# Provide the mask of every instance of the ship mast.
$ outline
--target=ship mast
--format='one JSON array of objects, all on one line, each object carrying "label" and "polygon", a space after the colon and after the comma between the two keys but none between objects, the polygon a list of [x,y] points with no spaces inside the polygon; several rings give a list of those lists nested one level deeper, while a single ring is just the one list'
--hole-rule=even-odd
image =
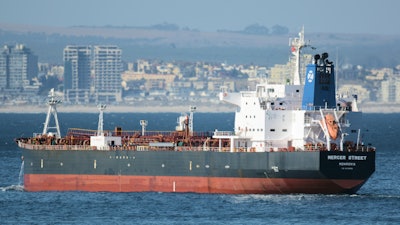
[{"label": "ship mast", "polygon": [[194,130],[193,125],[193,115],[196,110],[196,106],[190,106],[190,110],[189,125],[189,131],[192,135],[194,131],[193,128]]},{"label": "ship mast", "polygon": [[297,38],[291,39],[289,45],[290,43],[292,53],[295,57],[295,63],[296,63],[294,72],[293,77],[293,84],[296,85],[300,85],[300,52],[302,48],[307,46],[307,45],[304,40],[304,25],[299,33],[299,37]]},{"label": "ship mast", "polygon": [[[46,121],[45,121],[43,130],[42,135],[47,135],[49,129],[56,129],[57,132],[56,135],[57,138],[61,138],[61,135],[58,120],[56,105],[62,102],[61,101],[61,100],[55,98],[54,88],[52,88],[49,93],[48,98],[47,104],[49,105],[48,112],[47,111]],[[51,115],[53,115],[55,122],[55,127],[49,127],[50,119]]]},{"label": "ship mast", "polygon": [[98,125],[97,134],[98,136],[102,136],[104,135],[103,128],[103,112],[106,108],[106,105],[100,104],[96,107],[98,108],[100,113],[99,114],[99,118]]},{"label": "ship mast", "polygon": [[140,120],[140,124],[142,127],[142,136],[146,135],[145,134],[147,124],[148,126],[148,121],[146,120]]}]

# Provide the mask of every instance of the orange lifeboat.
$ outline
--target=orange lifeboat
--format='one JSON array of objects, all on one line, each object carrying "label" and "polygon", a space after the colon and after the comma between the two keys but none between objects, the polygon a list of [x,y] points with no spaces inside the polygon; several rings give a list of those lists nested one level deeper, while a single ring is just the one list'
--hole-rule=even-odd
[{"label": "orange lifeboat", "polygon": [[336,123],[334,116],[332,114],[329,114],[325,115],[325,121],[328,132],[330,136],[333,140],[336,140],[338,136],[338,132],[339,130],[337,122]]}]

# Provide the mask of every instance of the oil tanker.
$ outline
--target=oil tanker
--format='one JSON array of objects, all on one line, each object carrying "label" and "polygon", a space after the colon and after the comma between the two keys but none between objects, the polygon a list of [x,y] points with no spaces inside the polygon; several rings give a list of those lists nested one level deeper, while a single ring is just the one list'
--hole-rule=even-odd
[{"label": "oil tanker", "polygon": [[[61,137],[56,107],[59,102],[52,89],[49,95],[47,116],[42,133],[35,134],[31,137],[17,138],[16,142],[21,149],[24,162],[24,190],[29,191],[147,192],[183,192],[237,194],[272,194],[305,193],[333,194],[340,193],[356,193],[375,171],[375,148],[365,144],[361,137],[363,128],[362,114],[357,105],[357,97],[345,98],[336,94],[334,66],[328,59],[328,53],[316,54],[305,70],[304,79],[300,79],[300,50],[307,45],[304,40],[304,29],[297,38],[291,40],[291,46],[296,62],[296,68],[291,82],[286,84],[271,84],[265,81],[258,84],[253,91],[245,91],[233,93],[222,87],[219,96],[220,100],[236,106],[234,128],[229,131],[195,132],[193,128],[193,115],[194,107],[187,113],[180,116],[177,121],[177,126],[171,131],[146,131],[147,120],[140,121],[142,131],[126,131],[119,127],[112,131],[103,131],[103,117],[104,105],[99,105],[99,120],[97,130],[91,130],[74,128],[69,130],[65,136]],[[55,123],[54,127],[48,126],[53,116]]]}]

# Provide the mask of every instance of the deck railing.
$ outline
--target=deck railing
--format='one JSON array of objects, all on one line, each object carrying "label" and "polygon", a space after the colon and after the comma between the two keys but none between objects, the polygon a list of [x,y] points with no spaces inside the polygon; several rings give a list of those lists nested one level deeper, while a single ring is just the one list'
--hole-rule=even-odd
[{"label": "deck railing", "polygon": [[[32,150],[84,150],[91,150],[116,151],[120,150],[131,151],[187,151],[201,151],[224,152],[230,152],[230,147],[210,147],[198,146],[194,147],[188,146],[161,147],[147,146],[107,146],[101,149],[97,149],[95,146],[85,145],[53,145],[35,144],[25,143],[19,140],[18,145],[20,148]],[[316,146],[308,146],[303,150],[297,150],[290,148],[268,148],[270,147],[264,149],[265,152],[282,152],[305,151],[327,151],[326,148],[322,148],[315,145]],[[345,151],[358,152],[368,152],[375,151],[375,148],[370,146],[361,146],[357,149],[349,149]],[[256,152],[255,148],[234,148],[233,152]],[[333,151],[339,151],[337,150],[330,150]]]}]

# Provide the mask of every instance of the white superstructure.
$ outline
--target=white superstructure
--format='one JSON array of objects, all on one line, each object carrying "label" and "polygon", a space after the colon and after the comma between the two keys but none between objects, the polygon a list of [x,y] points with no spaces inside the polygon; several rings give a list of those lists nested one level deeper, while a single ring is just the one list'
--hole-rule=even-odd
[{"label": "white superstructure", "polygon": [[[300,84],[281,85],[264,83],[257,85],[255,91],[243,91],[239,93],[229,93],[223,89],[219,95],[220,100],[237,106],[235,117],[234,132],[215,132],[214,138],[231,138],[231,148],[238,148],[247,151],[292,151],[315,150],[335,150],[354,149],[361,146],[360,131],[362,127],[361,114],[358,110],[356,100],[349,101],[337,98],[335,91],[334,74],[334,66],[327,59],[328,53],[314,56],[314,62],[308,66],[304,82]],[[303,40],[303,31],[299,37]],[[298,71],[297,65],[294,70]],[[295,78],[298,73],[294,73]]]},{"label": "white superstructure", "polygon": [[[345,107],[338,107],[333,109],[323,108],[312,110],[305,110],[301,109],[301,97],[302,87],[295,85],[289,86],[266,85],[258,85],[256,91],[252,91],[240,92],[239,95],[225,92],[220,93],[220,100],[233,104],[238,107],[235,116],[235,121],[234,134],[229,134],[229,138],[234,137],[234,146],[248,150],[252,148],[257,151],[299,150],[307,150],[321,148],[326,148],[326,150],[332,150],[330,144],[336,144],[337,148],[343,150],[343,145],[346,141],[357,142],[359,132],[362,127],[361,118],[361,112],[347,111]],[[338,137],[334,140],[330,136],[325,124],[325,115],[332,115],[338,125],[340,133]],[[286,97],[269,96],[271,92],[281,88],[285,90]],[[230,98],[231,94],[235,99]]]}]

